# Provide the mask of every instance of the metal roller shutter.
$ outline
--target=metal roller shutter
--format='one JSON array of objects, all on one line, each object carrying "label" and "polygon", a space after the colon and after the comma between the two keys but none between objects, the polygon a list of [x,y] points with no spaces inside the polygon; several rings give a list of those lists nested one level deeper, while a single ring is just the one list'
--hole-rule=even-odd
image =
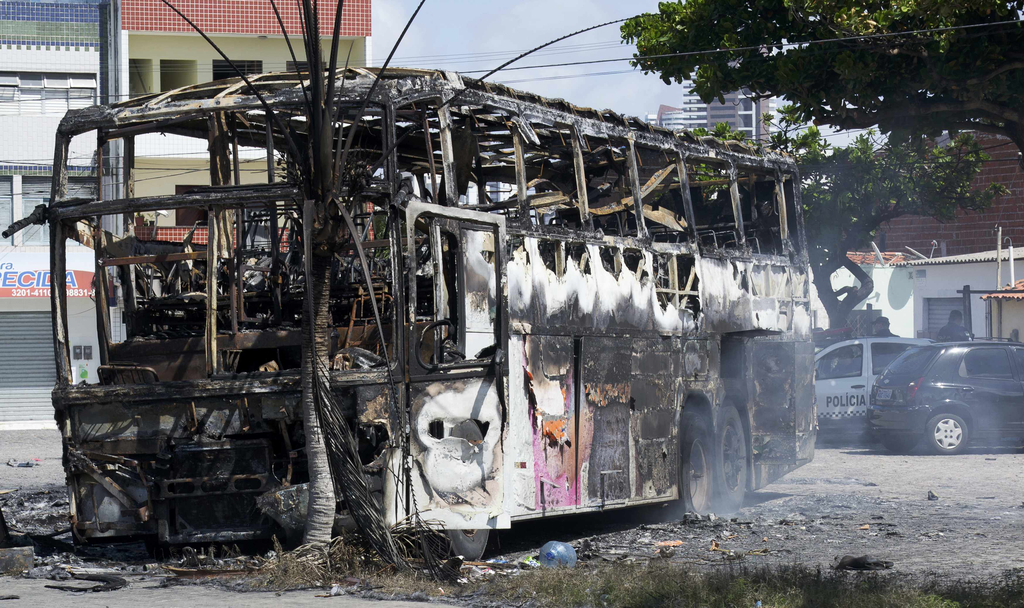
[{"label": "metal roller shutter", "polygon": [[[49,200],[51,191],[51,177],[22,177],[22,194],[24,198]],[[69,178],[67,185],[67,196],[74,198],[96,198],[96,178]]]},{"label": "metal roller shutter", "polygon": [[22,196],[26,198],[39,199],[50,199],[51,181],[51,177],[22,177]]},{"label": "metal roller shutter", "polygon": [[963,312],[963,298],[925,298],[925,304],[926,325],[925,328],[926,338],[936,339],[939,330],[948,323],[949,315],[952,310],[958,310]]},{"label": "metal roller shutter", "polygon": [[51,394],[55,384],[56,376],[50,312],[0,312],[0,335],[4,336],[4,344],[0,351],[0,422],[21,421],[53,421]]}]

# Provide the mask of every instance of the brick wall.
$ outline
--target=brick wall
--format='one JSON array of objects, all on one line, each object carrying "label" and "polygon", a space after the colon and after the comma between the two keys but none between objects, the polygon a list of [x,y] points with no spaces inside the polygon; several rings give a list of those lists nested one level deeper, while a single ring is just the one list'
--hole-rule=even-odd
[{"label": "brick wall", "polygon": [[991,158],[985,165],[973,184],[978,188],[983,188],[992,183],[1001,183],[1009,189],[1009,194],[996,199],[988,209],[980,213],[968,212],[959,213],[955,221],[944,223],[928,218],[916,216],[904,216],[884,225],[880,231],[878,240],[881,245],[881,233],[885,234],[884,249],[890,251],[903,251],[905,246],[909,246],[926,255],[931,251],[931,240],[936,240],[941,244],[935,251],[935,256],[942,255],[941,243],[945,242],[945,255],[960,255],[996,249],[996,235],[993,229],[998,223],[1003,229],[1003,236],[1012,238],[1014,246],[1024,246],[1024,174],[1018,164],[1018,150],[1009,140],[989,135],[979,134],[978,138],[983,147],[996,146],[985,151]]},{"label": "brick wall", "polygon": [[[177,0],[172,3],[206,33],[223,33],[265,35],[280,35],[281,31],[269,0]],[[193,33],[191,27],[160,0],[123,0],[122,9],[123,30],[131,31],[172,32]],[[371,32],[371,0],[347,0],[344,5],[340,32],[342,36],[369,36]],[[301,33],[298,3],[291,0],[278,0],[276,4],[289,35]],[[319,2],[320,34],[331,36],[337,3]]]}]

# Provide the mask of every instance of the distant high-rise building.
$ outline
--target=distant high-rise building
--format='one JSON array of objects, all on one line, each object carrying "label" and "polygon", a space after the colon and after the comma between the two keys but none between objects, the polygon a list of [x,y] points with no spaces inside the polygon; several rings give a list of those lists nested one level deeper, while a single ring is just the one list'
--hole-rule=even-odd
[{"label": "distant high-rise building", "polygon": [[776,97],[755,101],[748,91],[743,90],[725,95],[723,104],[716,100],[706,104],[696,94],[691,92],[693,82],[685,81],[681,108],[661,105],[657,113],[647,115],[647,121],[672,130],[704,128],[711,130],[719,123],[728,123],[734,130],[744,132],[749,139],[761,139],[767,137],[769,129],[762,119],[763,114],[776,111],[779,102]]}]

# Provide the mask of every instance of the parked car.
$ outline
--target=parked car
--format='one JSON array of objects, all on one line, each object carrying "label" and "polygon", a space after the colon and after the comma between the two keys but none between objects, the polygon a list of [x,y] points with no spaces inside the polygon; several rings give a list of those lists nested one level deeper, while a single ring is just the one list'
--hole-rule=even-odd
[{"label": "parked car", "polygon": [[930,340],[892,337],[888,338],[863,338],[843,341],[824,348],[816,355],[815,374],[815,394],[817,403],[819,428],[825,430],[864,429],[869,395],[876,379],[889,364],[908,349],[919,345],[930,344]]},{"label": "parked car", "polygon": [[868,420],[871,431],[890,451],[901,453],[911,450],[923,440],[929,451],[938,454],[957,454],[963,452],[970,441],[1024,435],[1024,345],[990,341],[933,344],[908,350],[890,364],[875,384],[871,397]]}]

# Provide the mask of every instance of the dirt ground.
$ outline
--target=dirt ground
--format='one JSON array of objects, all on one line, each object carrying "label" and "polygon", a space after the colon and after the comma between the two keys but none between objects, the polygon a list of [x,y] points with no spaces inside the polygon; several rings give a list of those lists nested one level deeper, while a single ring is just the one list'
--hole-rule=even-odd
[{"label": "dirt ground", "polygon": [[[795,564],[830,566],[841,555],[869,555],[894,562],[895,572],[912,575],[935,575],[958,579],[993,579],[1013,569],[1024,569],[1024,452],[1017,448],[976,448],[963,455],[948,457],[923,455],[893,456],[876,447],[842,441],[820,442],[814,461],[765,489],[751,494],[739,513],[711,518],[678,520],[668,508],[645,509],[521,524],[494,537],[488,556],[511,560],[535,552],[548,539],[573,543],[583,561],[610,563],[662,559],[698,568]],[[55,431],[0,431],[0,493],[0,503],[11,527],[24,532],[49,533],[67,526],[59,441]],[[53,581],[0,578],[0,595],[16,593],[24,599],[5,606],[44,600],[49,605],[161,605],[237,603],[238,594],[209,587],[159,588],[163,575],[134,573],[130,589],[86,597],[44,588]],[[245,594],[245,605],[271,605],[284,599],[272,593]],[[286,593],[287,602],[315,601],[315,591]],[[146,560],[138,546],[125,547],[124,555],[138,564]],[[38,462],[38,466],[21,469],[5,465],[9,459]],[[359,605],[368,599],[338,598],[342,605]],[[661,541],[678,541],[658,553]],[[929,490],[938,496],[938,500],[927,500]]]}]

